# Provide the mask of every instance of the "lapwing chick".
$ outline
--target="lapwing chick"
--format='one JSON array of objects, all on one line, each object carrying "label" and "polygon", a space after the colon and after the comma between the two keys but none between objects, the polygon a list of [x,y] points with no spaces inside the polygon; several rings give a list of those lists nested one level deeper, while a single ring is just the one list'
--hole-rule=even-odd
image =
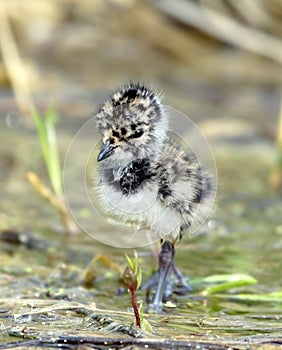
[{"label": "lapwing chick", "polygon": [[199,207],[204,208],[212,193],[212,182],[210,177],[200,165],[195,155],[186,149],[175,139],[171,135],[168,129],[169,116],[160,96],[151,89],[139,83],[129,83],[118,90],[104,101],[97,115],[97,127],[102,139],[102,144],[98,159],[100,171],[100,179],[98,185],[98,191],[102,204],[108,212],[123,221],[134,222],[147,227],[159,235],[161,244],[161,249],[159,255],[159,269],[155,274],[142,288],[147,289],[157,285],[156,293],[150,307],[154,312],[159,313],[163,311],[163,299],[168,297],[172,292],[171,274],[175,276],[181,286],[183,291],[188,292],[190,288],[174,261],[175,246],[180,240],[184,232],[189,230],[194,221],[199,219]]}]

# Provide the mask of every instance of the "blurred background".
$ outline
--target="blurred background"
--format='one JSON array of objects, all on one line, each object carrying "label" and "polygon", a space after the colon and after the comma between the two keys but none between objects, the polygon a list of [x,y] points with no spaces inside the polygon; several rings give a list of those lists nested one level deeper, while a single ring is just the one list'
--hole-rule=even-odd
[{"label": "blurred background", "polygon": [[40,209],[52,223],[54,219],[48,206],[38,206],[38,197],[27,184],[25,174],[31,170],[37,172],[44,181],[48,180],[32,112],[34,108],[43,113],[49,106],[53,106],[60,117],[57,140],[62,165],[69,144],[77,130],[96,112],[101,99],[125,81],[134,80],[147,82],[163,92],[166,103],[180,110],[197,122],[213,147],[219,173],[219,201],[229,200],[237,209],[236,215],[244,212],[241,202],[233,202],[240,197],[258,195],[262,199],[279,191],[281,184],[281,125],[279,121],[281,99],[282,65],[282,0],[253,0],[176,0],[172,3],[167,0],[149,1],[125,0],[93,1],[79,0],[42,0],[38,1],[0,0],[0,26],[1,52],[0,61],[1,165],[0,180],[3,188],[1,224],[5,229],[11,226],[30,227],[35,214]]},{"label": "blurred background", "polygon": [[[101,1],[49,0],[32,1],[1,0],[1,21],[8,22],[15,42],[5,39],[6,28],[1,28],[1,42],[0,81],[3,100],[1,104],[8,112],[9,100],[7,96],[15,82],[10,79],[17,79],[19,84],[23,84],[22,80],[26,79],[31,93],[40,104],[57,103],[59,107],[68,109],[67,117],[74,114],[82,115],[88,112],[88,104],[92,102],[92,110],[96,101],[107,91],[113,89],[125,80],[134,79],[150,82],[158,88],[162,89],[169,103],[196,117],[209,118],[213,117],[232,116],[251,120],[265,133],[273,134],[269,123],[278,115],[282,75],[281,71],[282,55],[281,32],[282,2],[278,0],[263,0],[255,2],[248,0],[193,0],[177,0],[172,4],[167,0],[150,1],[118,0]],[[17,66],[17,62],[8,56],[12,45],[17,45],[25,70],[25,77],[17,76],[21,72]],[[201,111],[205,106],[209,106],[208,113]],[[79,113],[74,107],[83,108]],[[12,63],[16,64],[13,69],[9,68]]]},{"label": "blurred background", "polygon": [[[215,273],[249,273],[260,282],[250,292],[267,293],[278,291],[282,284],[281,268],[282,224],[281,212],[282,136],[281,94],[282,72],[282,0],[146,0],[0,0],[0,182],[1,188],[0,221],[1,258],[5,260],[0,269],[2,294],[10,297],[11,287],[21,297],[38,298],[53,298],[63,285],[65,296],[89,302],[89,291],[83,290],[83,296],[72,289],[75,283],[81,289],[81,275],[93,256],[103,252],[122,265],[124,261],[124,253],[101,244],[84,234],[69,236],[67,242],[64,233],[77,231],[67,216],[63,198],[61,174],[67,150],[75,134],[84,123],[95,114],[102,99],[129,79],[145,82],[162,91],[166,103],[185,113],[198,124],[212,146],[218,170],[218,190],[217,209],[203,231],[211,234],[190,239],[185,237],[177,251],[176,258],[185,275],[193,277],[208,276]],[[90,132],[86,133],[66,173],[75,206],[83,219],[91,217],[79,189],[79,173],[85,169],[78,169],[86,147],[96,142]],[[218,301],[193,309],[197,317],[207,310],[240,313],[280,313],[277,304],[254,308],[248,304],[222,304]],[[97,302],[117,309],[116,280],[108,276],[110,266],[96,273],[110,279],[112,290],[106,290],[100,283],[94,291]],[[144,275],[149,276],[152,269],[150,249],[146,248],[140,256],[150,255],[149,259],[143,260]],[[92,227],[103,235],[115,234],[111,227],[95,221]],[[47,294],[44,282],[46,277],[51,288]],[[269,323],[263,332],[275,330]],[[123,308],[128,302],[124,296]],[[193,312],[191,304],[188,311]]]},{"label": "blurred background", "polygon": [[[49,219],[54,226],[53,209],[46,205],[38,205],[39,197],[28,184],[25,176],[30,171],[34,171],[44,183],[51,182],[48,178],[38,125],[32,115],[34,109],[43,114],[52,105],[59,119],[56,142],[59,146],[59,161],[62,166],[67,149],[74,135],[89,118],[94,115],[102,99],[110,92],[131,79],[146,82],[162,92],[166,103],[185,113],[199,125],[211,144],[215,154],[219,178],[219,207],[225,207],[226,201],[235,207],[236,215],[240,215],[245,211],[242,201],[246,196],[257,203],[256,194],[263,202],[268,195],[278,194],[281,187],[281,123],[278,118],[281,113],[282,51],[282,1],[222,0],[174,0],[173,5],[168,0],[148,1],[126,0],[93,1],[83,0],[42,0],[38,1],[0,0],[0,32],[1,54],[0,58],[1,166],[0,179],[3,189],[1,223],[2,228],[17,227],[30,227],[36,223],[44,226]],[[90,134],[88,140],[91,145],[94,141]],[[72,198],[79,198],[79,193],[74,193]],[[40,219],[32,222],[36,214]],[[84,203],[80,202],[76,205],[83,207]],[[84,146],[81,140],[81,155]]]}]

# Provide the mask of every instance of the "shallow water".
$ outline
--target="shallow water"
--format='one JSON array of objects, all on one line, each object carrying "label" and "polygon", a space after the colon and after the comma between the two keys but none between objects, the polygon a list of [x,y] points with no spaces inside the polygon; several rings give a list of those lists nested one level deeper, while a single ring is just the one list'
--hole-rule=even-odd
[{"label": "shallow water", "polygon": [[[122,337],[129,339],[141,336],[149,340],[162,338],[189,343],[195,341],[204,348],[203,342],[209,342],[209,349],[218,346],[232,346],[243,349],[251,346],[274,345],[282,342],[282,299],[259,301],[236,300],[233,296],[244,293],[257,295],[282,291],[281,257],[282,239],[281,197],[270,189],[268,179],[275,157],[275,149],[271,142],[258,137],[252,137],[246,142],[240,142],[235,138],[210,137],[217,164],[219,179],[217,209],[198,235],[191,237],[185,236],[176,251],[176,261],[185,276],[189,276],[193,290],[189,296],[173,295],[170,299],[175,307],[166,308],[163,315],[144,315],[152,327],[152,333],[135,334],[136,330],[130,328],[134,320],[130,307],[130,299],[120,280],[120,275],[113,269],[99,262],[95,266],[96,279],[90,287],[84,285],[83,278],[86,267],[95,255],[102,254],[108,257],[123,270],[126,265],[124,254],[133,255],[133,249],[122,249],[101,244],[85,233],[70,237],[63,233],[54,210],[36,194],[25,179],[25,174],[29,169],[38,172],[47,183],[47,179],[35,132],[27,127],[8,128],[3,119],[0,131],[3,146],[0,151],[2,192],[1,205],[1,258],[0,277],[1,299],[0,310],[2,343],[26,339],[41,339],[42,344],[53,339],[55,343],[59,336],[104,336],[110,339]],[[125,232],[120,228],[113,228],[99,217],[93,220],[89,213],[85,197],[80,191],[79,156],[95,142],[90,131],[79,144],[80,149],[74,156],[66,174],[72,186],[73,205],[101,239],[123,242]],[[196,279],[218,274],[234,274],[247,273],[257,279],[258,283],[250,286],[238,287],[225,292],[222,297],[215,295],[204,297],[200,294],[205,287]],[[61,153],[64,154],[80,122],[63,119],[58,131]],[[150,247],[137,248],[144,282],[158,265]],[[138,299],[146,303],[146,292],[138,291]],[[3,234],[5,228],[11,231]],[[152,250],[157,251],[157,243]]]}]

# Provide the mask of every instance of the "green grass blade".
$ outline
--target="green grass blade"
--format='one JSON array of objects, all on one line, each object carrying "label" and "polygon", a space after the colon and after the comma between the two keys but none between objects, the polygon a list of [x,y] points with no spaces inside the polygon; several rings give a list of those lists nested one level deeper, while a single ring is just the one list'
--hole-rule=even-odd
[{"label": "green grass blade", "polygon": [[220,299],[232,300],[237,301],[241,301],[262,302],[271,302],[282,303],[282,291],[278,292],[276,292],[261,294],[250,294],[246,293],[240,294],[235,294],[229,295],[231,294],[217,294],[216,297]]},{"label": "green grass blade", "polygon": [[58,115],[54,108],[49,108],[45,114],[45,124],[47,136],[48,144],[48,151],[49,155],[47,165],[50,179],[54,192],[57,197],[61,197],[63,193],[62,182],[62,173],[59,156],[55,126],[58,120]]},{"label": "green grass blade", "polygon": [[246,274],[229,274],[225,275],[215,275],[204,278],[201,282],[203,283],[216,284],[206,288],[202,293],[204,295],[222,292],[228,290],[232,288],[245,286],[255,284],[257,283],[257,280],[251,276]]},{"label": "green grass blade", "polygon": [[47,166],[47,161],[49,156],[48,153],[49,153],[48,148],[47,133],[45,125],[39,113],[36,109],[33,109],[32,114],[33,119],[35,123],[36,128],[40,143],[40,145],[44,160]]},{"label": "green grass blade", "polygon": [[36,127],[44,160],[48,173],[51,184],[54,192],[57,197],[61,197],[63,193],[62,180],[62,172],[59,157],[55,127],[55,125],[58,119],[58,116],[56,112],[53,108],[49,108],[45,113],[44,118],[40,116],[39,112],[35,108],[32,112],[32,116],[34,120]]}]

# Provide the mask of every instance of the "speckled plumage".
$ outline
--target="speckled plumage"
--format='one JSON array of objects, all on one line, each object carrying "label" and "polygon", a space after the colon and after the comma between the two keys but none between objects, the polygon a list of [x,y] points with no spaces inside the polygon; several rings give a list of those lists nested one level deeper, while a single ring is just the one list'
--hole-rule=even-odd
[{"label": "speckled plumage", "polygon": [[[168,115],[159,95],[152,90],[140,84],[128,84],[108,98],[102,105],[97,116],[97,127],[102,137],[103,145],[97,161],[103,161],[99,186],[100,199],[107,212],[125,221],[129,220],[146,224],[151,229],[158,233],[163,242],[166,242],[166,247],[162,251],[170,251],[171,260],[173,264],[174,245],[181,237],[182,233],[190,227],[204,215],[205,201],[208,201],[211,193],[212,183],[208,174],[203,170],[194,154],[184,149],[170,134],[168,130]],[[159,286],[154,304],[158,312],[161,307],[161,301],[165,286]],[[170,265],[167,269],[166,277],[175,265]],[[131,210],[127,211],[130,205]],[[137,199],[132,201],[132,197]]]}]

